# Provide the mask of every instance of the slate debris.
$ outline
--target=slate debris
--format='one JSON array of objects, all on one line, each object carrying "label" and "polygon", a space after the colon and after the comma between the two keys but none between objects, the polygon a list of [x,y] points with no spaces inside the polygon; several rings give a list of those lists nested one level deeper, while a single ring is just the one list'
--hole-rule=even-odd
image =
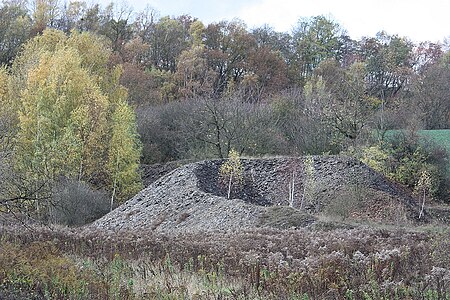
[{"label": "slate debris", "polygon": [[[329,213],[333,205],[344,206],[349,201],[359,201],[354,208],[350,206],[352,217],[367,220],[385,222],[396,222],[400,220],[411,223],[426,222],[430,216],[417,220],[419,208],[418,203],[407,190],[389,180],[364,164],[352,158],[340,156],[312,156],[314,174],[308,178],[305,169],[306,157],[283,157],[248,159],[242,159],[244,170],[243,185],[234,188],[230,199],[226,199],[227,189],[219,179],[219,169],[224,160],[207,160],[185,165],[172,170],[164,169],[165,174],[118,208],[86,227],[88,229],[101,229],[113,232],[121,231],[152,230],[157,232],[170,233],[221,231],[233,231],[277,224],[293,224],[297,227],[312,225],[320,214]],[[294,176],[294,202],[289,202],[289,187]],[[306,183],[314,186],[309,192],[309,199],[303,198]],[[274,206],[289,207],[292,203],[290,210],[274,210]],[[294,216],[296,221],[289,222],[289,216]],[[260,220],[271,220],[264,223]],[[302,210],[300,208],[303,196]],[[279,214],[286,211],[286,215]]]}]

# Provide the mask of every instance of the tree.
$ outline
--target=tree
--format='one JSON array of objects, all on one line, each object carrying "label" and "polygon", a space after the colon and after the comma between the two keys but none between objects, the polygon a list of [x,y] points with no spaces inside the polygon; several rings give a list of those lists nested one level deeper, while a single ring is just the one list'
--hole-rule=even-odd
[{"label": "tree", "polygon": [[108,168],[112,193],[111,198],[111,211],[113,208],[114,201],[116,197],[122,200],[130,196],[134,193],[142,188],[141,178],[138,172],[140,157],[142,150],[137,131],[134,113],[128,105],[124,101],[117,104],[117,107],[113,113],[112,118],[112,136],[110,142],[108,158]]},{"label": "tree", "polygon": [[[450,107],[449,96],[450,92],[448,87],[448,83],[450,80],[450,54],[448,54],[435,62],[430,64],[424,69],[422,73],[417,76],[414,81],[412,90],[414,94],[412,98],[412,102],[415,109],[413,110],[411,119],[417,119],[421,122],[424,129],[443,129],[450,128]],[[411,107],[411,102],[407,104]]]},{"label": "tree", "polygon": [[367,77],[369,83],[368,92],[372,95],[386,101],[396,96],[398,92],[402,90],[408,82],[407,80],[412,73],[412,68],[414,63],[412,50],[414,45],[407,39],[395,35],[393,36],[389,35],[385,32],[379,32],[376,38],[363,39],[361,47],[362,48],[363,58],[367,65],[368,76]]},{"label": "tree", "polygon": [[128,89],[128,99],[130,104],[134,106],[150,105],[154,105],[161,104],[163,100],[161,92],[161,81],[154,73],[143,70],[134,64],[129,63],[125,63],[121,66],[123,67],[123,72],[120,78],[120,83]]},{"label": "tree", "polygon": [[312,156],[309,155],[304,158],[303,165],[304,169],[303,190],[302,196],[300,204],[300,210],[304,207],[305,201],[305,199],[309,201],[311,203],[313,203],[316,191],[315,172],[314,160]]},{"label": "tree", "polygon": [[219,171],[219,176],[223,182],[226,182],[227,186],[227,199],[230,199],[233,182],[238,189],[243,183],[243,167],[240,158],[239,154],[235,149],[231,149],[228,155],[227,161],[222,164]]},{"label": "tree", "polygon": [[42,33],[47,27],[52,28],[57,28],[58,18],[60,17],[61,11],[59,5],[59,0],[35,0],[33,4],[34,4],[33,11],[33,23],[32,34],[35,35]]},{"label": "tree", "polygon": [[417,189],[417,185],[423,172],[429,176],[431,184],[427,186],[427,194],[448,202],[448,154],[445,149],[425,139],[418,136],[416,132],[404,132],[399,132],[392,136],[386,137],[382,144],[377,146],[364,149],[359,158],[376,170],[381,172],[386,176],[413,189]]},{"label": "tree", "polygon": [[443,58],[444,52],[443,46],[440,43],[422,42],[415,46],[413,51],[414,61],[414,67],[417,73],[421,74],[436,63],[437,63]]},{"label": "tree", "polygon": [[209,69],[207,62],[205,49],[200,45],[192,47],[189,49],[182,52],[178,58],[177,69],[175,75],[181,96],[184,98],[194,98],[198,96],[206,96],[212,94],[212,90],[213,80],[215,73]]},{"label": "tree", "polygon": [[135,20],[134,25],[134,31],[142,40],[147,42],[150,40],[155,24],[159,17],[159,13],[155,9],[148,5],[142,10],[144,11],[139,12]]},{"label": "tree", "polygon": [[189,33],[191,37],[192,41],[192,46],[196,47],[197,46],[204,46],[203,40],[204,40],[205,27],[203,23],[201,21],[197,20],[190,24]]},{"label": "tree", "polygon": [[106,7],[106,8],[102,16],[102,25],[100,29],[100,33],[105,36],[110,40],[112,47],[113,51],[121,53],[123,45],[132,38],[132,26],[130,21],[132,12],[132,9],[124,3],[121,5],[116,7],[113,2]]},{"label": "tree", "polygon": [[0,158],[5,155],[4,151],[9,151],[10,146],[11,147],[16,123],[15,112],[16,108],[11,98],[11,86],[10,77],[6,69],[7,68],[0,67]]},{"label": "tree", "polygon": [[38,65],[29,71],[26,86],[22,92],[19,122],[17,164],[20,170],[31,177],[53,179],[64,176],[90,181],[95,177],[106,172],[98,161],[106,150],[102,141],[105,137],[107,122],[108,101],[87,71],[82,68],[79,56],[75,49],[59,49],[54,52],[43,54]]},{"label": "tree", "polygon": [[29,207],[31,203],[48,199],[48,195],[45,193],[46,185],[46,181],[37,181],[32,178],[29,178],[18,173],[14,168],[14,160],[15,138],[17,131],[17,125],[18,121],[17,116],[18,103],[12,95],[14,90],[11,80],[11,78],[5,68],[0,68],[0,211],[8,211],[13,213],[20,209],[22,213],[26,213],[25,209]]},{"label": "tree", "polygon": [[162,17],[155,25],[151,27],[151,33],[143,40],[150,46],[150,60],[153,66],[160,70],[174,72],[176,71],[177,59],[180,54],[190,46],[189,39],[189,17],[186,24],[182,17],[175,19],[168,17]]},{"label": "tree", "polygon": [[408,39],[400,37],[396,35],[391,36],[384,32],[379,32],[375,38],[364,38],[361,42],[361,48],[362,58],[366,64],[367,74],[366,79],[368,83],[367,90],[368,94],[381,100],[377,127],[383,133],[386,129],[387,117],[385,112],[393,109],[395,103],[394,99],[399,97],[401,91],[404,91],[409,83],[412,75],[414,66],[413,45]]},{"label": "tree", "polygon": [[322,100],[322,109],[327,122],[333,127],[338,134],[351,142],[356,140],[361,134],[368,124],[373,115],[378,104],[379,100],[367,94],[365,80],[366,70],[365,65],[361,63],[355,63],[347,68],[342,68],[336,60],[329,60],[321,63],[321,65],[317,68],[315,73],[319,76],[316,80],[323,80],[324,88],[324,92],[329,95]]},{"label": "tree", "polygon": [[30,37],[31,25],[31,20],[27,13],[26,7],[24,3],[17,1],[4,1],[2,6],[0,9],[0,65],[5,64],[10,65],[20,49],[23,43]]},{"label": "tree", "polygon": [[429,195],[432,184],[432,179],[428,171],[427,170],[423,170],[416,185],[416,190],[423,195],[421,195],[422,199],[422,203],[419,214],[419,218],[420,220],[423,215],[424,209],[427,195]]},{"label": "tree", "polygon": [[100,31],[101,23],[100,25],[101,19],[101,13],[99,4],[94,4],[86,8],[87,9],[83,11],[83,14],[76,28],[81,31],[88,31],[93,33],[97,33]]},{"label": "tree", "polygon": [[79,25],[84,13],[87,8],[86,2],[82,1],[71,1],[65,5],[62,11],[62,15],[60,23],[60,29],[66,32],[70,32],[73,28],[79,29]]},{"label": "tree", "polygon": [[266,25],[261,26],[263,27],[256,28],[252,30],[251,34],[255,40],[257,45],[258,49],[267,49],[281,59],[284,63],[284,68],[287,68],[286,72],[289,80],[293,82],[291,74],[293,71],[294,54],[293,39],[291,35],[287,33],[274,31],[273,28]]},{"label": "tree", "polygon": [[[115,180],[117,186],[122,186],[124,182],[128,183],[128,177],[120,173],[127,169],[127,175],[139,178],[136,167],[136,153],[140,148],[126,149],[132,146],[127,139],[136,140],[137,136],[134,131],[123,131],[120,126],[135,127],[133,113],[126,104],[127,92],[119,83],[121,68],[111,68],[107,65],[110,52],[99,39],[88,33],[81,34],[74,32],[68,37],[61,32],[53,30],[45,30],[42,35],[35,38],[27,43],[21,56],[15,61],[13,69],[13,79],[19,89],[20,108],[18,113],[19,119],[19,130],[16,138],[17,144],[16,165],[19,172],[39,182],[46,181],[51,186],[58,178],[63,177],[87,182],[98,187],[103,187]],[[118,152],[119,169],[112,173],[109,164],[112,155],[112,151]],[[120,188],[120,196],[129,196],[131,190],[136,191],[137,185],[131,185],[128,189]],[[117,141],[119,133],[124,145],[118,145]],[[125,155],[135,155],[130,158]]]},{"label": "tree", "polygon": [[311,77],[315,68],[323,61],[330,58],[337,58],[339,53],[340,45],[339,37],[341,33],[341,29],[339,25],[323,16],[315,16],[317,17],[300,19],[293,33],[293,40],[295,51],[295,63],[297,70],[297,80],[303,83]]},{"label": "tree", "polygon": [[251,104],[243,103],[241,99],[232,97],[213,100],[206,98],[201,98],[191,103],[194,110],[193,115],[184,123],[184,129],[193,147],[202,147],[200,151],[208,156],[223,158],[234,148],[241,153],[249,152],[257,146],[255,141],[252,137],[253,131],[256,131],[256,108]]},{"label": "tree", "polygon": [[258,102],[269,95],[273,94],[286,88],[288,81],[288,73],[286,64],[278,53],[266,47],[258,47],[249,54],[246,60],[246,71],[241,82],[240,90],[244,93],[243,98],[250,102]]},{"label": "tree", "polygon": [[227,22],[223,21],[218,23],[209,24],[205,31],[205,46],[209,68],[214,72],[215,76],[213,84],[214,95],[218,97],[230,91],[233,86],[238,87],[246,72],[246,62],[250,53],[256,48],[255,39],[247,31],[244,24],[239,21]]}]

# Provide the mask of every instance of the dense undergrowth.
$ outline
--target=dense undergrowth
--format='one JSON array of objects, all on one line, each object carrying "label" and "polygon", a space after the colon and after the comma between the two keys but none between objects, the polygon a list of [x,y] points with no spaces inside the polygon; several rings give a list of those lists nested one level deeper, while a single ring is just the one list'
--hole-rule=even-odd
[{"label": "dense undergrowth", "polygon": [[450,237],[448,230],[407,231],[399,229],[376,229],[372,228],[316,230],[264,230],[228,233],[211,233],[170,236],[158,235],[151,232],[139,234],[107,234],[64,229],[10,227],[1,229],[0,244],[0,298],[5,299],[450,299],[450,259],[449,255]]}]

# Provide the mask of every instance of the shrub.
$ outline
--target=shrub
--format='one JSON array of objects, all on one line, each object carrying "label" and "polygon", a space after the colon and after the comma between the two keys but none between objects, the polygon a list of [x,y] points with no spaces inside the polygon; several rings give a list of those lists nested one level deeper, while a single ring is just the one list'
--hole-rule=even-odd
[{"label": "shrub", "polygon": [[394,180],[411,188],[416,190],[420,177],[423,172],[427,172],[430,177],[429,193],[434,197],[446,201],[450,201],[448,197],[449,181],[450,175],[447,170],[448,160],[448,154],[445,149],[424,138],[420,137],[413,132],[397,132],[392,135],[387,137],[383,143],[377,145],[373,145],[352,152],[351,154],[377,171]]},{"label": "shrub", "polygon": [[49,220],[53,223],[62,224],[70,226],[80,226],[91,222],[99,218],[109,212],[109,197],[106,192],[99,190],[95,190],[86,183],[72,180],[62,179],[53,190],[52,205],[49,212]]},{"label": "shrub", "polygon": [[52,242],[46,241],[38,241],[25,245],[16,244],[5,242],[1,243],[2,252],[0,255],[0,291],[4,291],[11,296],[11,299],[44,299],[88,299],[90,294],[94,291],[101,289],[104,285],[101,279],[95,275],[92,271],[81,267],[72,259],[65,256]]}]

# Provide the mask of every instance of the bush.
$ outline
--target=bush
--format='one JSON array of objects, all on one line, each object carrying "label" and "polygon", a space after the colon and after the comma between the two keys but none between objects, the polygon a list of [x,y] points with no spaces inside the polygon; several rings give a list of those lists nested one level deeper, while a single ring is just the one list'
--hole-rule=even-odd
[{"label": "bush", "polygon": [[110,208],[109,196],[106,192],[99,190],[95,190],[86,183],[77,181],[63,179],[55,186],[51,203],[51,207],[49,211],[49,222],[71,226],[80,226],[91,222],[99,218],[109,212]]},{"label": "bush", "polygon": [[430,191],[431,195],[438,199],[445,201],[450,201],[448,197],[450,175],[447,170],[448,160],[448,152],[442,147],[437,145],[431,141],[417,135],[413,132],[396,132],[392,135],[388,136],[382,144],[374,145],[364,148],[360,151],[355,156],[366,164],[390,178],[413,189],[415,189],[419,181],[421,173],[425,171],[430,175],[431,182]]}]

